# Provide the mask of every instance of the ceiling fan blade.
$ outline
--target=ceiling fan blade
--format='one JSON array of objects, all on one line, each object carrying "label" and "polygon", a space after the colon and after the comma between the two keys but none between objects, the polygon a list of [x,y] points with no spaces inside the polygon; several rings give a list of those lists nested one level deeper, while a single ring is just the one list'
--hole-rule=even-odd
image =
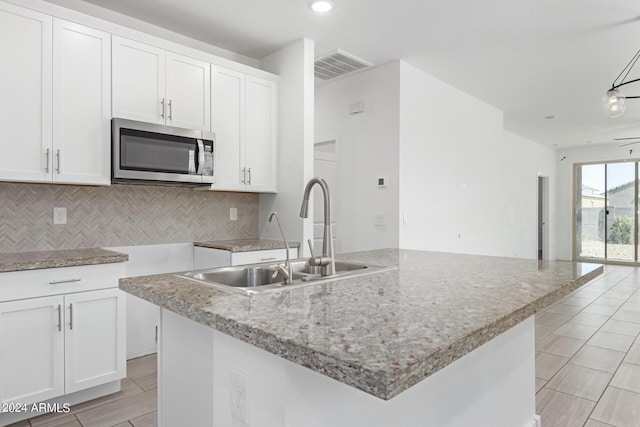
[{"label": "ceiling fan blade", "polygon": [[635,141],[637,142],[632,142],[620,145],[620,147],[625,147],[631,145],[637,144],[640,143],[640,141]]}]

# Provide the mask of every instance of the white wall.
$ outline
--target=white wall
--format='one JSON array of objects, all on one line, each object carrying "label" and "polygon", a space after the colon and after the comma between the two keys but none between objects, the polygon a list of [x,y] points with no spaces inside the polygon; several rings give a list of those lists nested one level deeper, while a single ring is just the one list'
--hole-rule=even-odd
[{"label": "white wall", "polygon": [[[557,212],[558,216],[557,225],[557,233],[558,259],[569,260],[573,259],[573,243],[572,239],[573,211],[574,165],[578,163],[600,162],[620,160],[628,160],[637,161],[640,156],[640,146],[621,147],[617,145],[604,145],[590,146],[558,151],[556,157],[558,182],[557,189]],[[630,148],[633,152],[629,153]]]},{"label": "white wall", "polygon": [[[407,220],[400,223],[400,246],[405,248],[529,258],[537,258],[537,181],[539,173],[550,178],[550,187],[554,186],[555,176],[553,150],[506,132],[503,127],[503,112],[401,61],[400,114],[400,215]],[[551,205],[551,222],[554,217]],[[550,253],[554,245],[550,243]]]},{"label": "white wall", "polygon": [[[313,220],[311,212],[308,219],[303,221],[298,214],[306,181],[312,178],[313,164],[314,89],[313,75],[314,41],[302,39],[260,60],[260,67],[281,76],[278,85],[278,156],[277,160],[278,170],[277,194],[261,194],[259,200],[259,233],[261,238],[281,240],[281,236],[275,223],[267,223],[270,212],[277,211],[287,240],[292,241],[305,242],[313,237]],[[301,245],[304,256],[308,256],[307,245]]]},{"label": "white wall", "polygon": [[[537,258],[537,194],[538,176],[548,176],[550,191],[549,232],[550,238],[548,258],[555,259],[555,200],[556,172],[554,150],[504,131],[503,112],[442,82],[400,60],[316,88],[316,140],[338,139],[340,199],[336,225],[344,251],[383,247],[395,247],[528,258]],[[355,102],[365,102],[365,114],[353,116],[348,115],[348,105]],[[375,188],[375,179],[379,174],[390,177],[390,186],[384,190]],[[374,226],[374,216],[384,214],[387,224],[384,228]]]},{"label": "white wall", "polygon": [[[399,124],[399,62],[394,62],[316,87],[316,120],[315,135],[316,141],[336,140],[337,162],[336,207],[335,216],[336,222],[335,233],[341,243],[341,252],[398,246],[398,146]],[[349,105],[358,102],[364,103],[364,114],[349,115]],[[389,185],[383,189],[376,186],[377,176],[387,176]],[[384,217],[385,226],[375,226],[375,217],[380,215]]]}]

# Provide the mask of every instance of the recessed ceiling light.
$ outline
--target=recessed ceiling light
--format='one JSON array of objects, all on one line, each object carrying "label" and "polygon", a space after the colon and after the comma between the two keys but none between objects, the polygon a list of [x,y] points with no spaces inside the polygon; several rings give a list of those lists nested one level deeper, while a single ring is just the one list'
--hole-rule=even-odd
[{"label": "recessed ceiling light", "polygon": [[318,13],[326,13],[332,10],[334,6],[334,5],[333,1],[329,0],[314,0],[309,3],[310,8],[315,12]]},{"label": "recessed ceiling light", "polygon": [[552,120],[550,119],[555,119],[559,117],[558,115],[549,115],[544,117],[546,119]]}]

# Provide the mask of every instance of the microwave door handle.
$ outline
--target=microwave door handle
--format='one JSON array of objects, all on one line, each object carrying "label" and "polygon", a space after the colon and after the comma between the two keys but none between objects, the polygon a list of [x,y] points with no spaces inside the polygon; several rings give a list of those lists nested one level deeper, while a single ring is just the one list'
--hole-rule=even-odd
[{"label": "microwave door handle", "polygon": [[196,172],[196,174],[200,175],[204,174],[205,164],[205,155],[204,144],[202,140],[198,138],[197,142],[198,148],[198,168]]}]

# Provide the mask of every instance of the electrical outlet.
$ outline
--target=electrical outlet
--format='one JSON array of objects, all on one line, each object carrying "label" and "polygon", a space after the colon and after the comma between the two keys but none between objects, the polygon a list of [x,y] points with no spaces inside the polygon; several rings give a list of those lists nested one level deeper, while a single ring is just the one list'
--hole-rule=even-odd
[{"label": "electrical outlet", "polygon": [[67,224],[67,209],[64,207],[54,207],[53,210],[53,224],[56,225],[63,225]]},{"label": "electrical outlet", "polygon": [[248,425],[248,406],[247,381],[248,383],[247,375],[232,368],[231,379],[231,411],[232,417],[236,419],[245,425]]},{"label": "electrical outlet", "polygon": [[237,219],[237,208],[230,208],[230,220],[232,221],[236,221]]}]

